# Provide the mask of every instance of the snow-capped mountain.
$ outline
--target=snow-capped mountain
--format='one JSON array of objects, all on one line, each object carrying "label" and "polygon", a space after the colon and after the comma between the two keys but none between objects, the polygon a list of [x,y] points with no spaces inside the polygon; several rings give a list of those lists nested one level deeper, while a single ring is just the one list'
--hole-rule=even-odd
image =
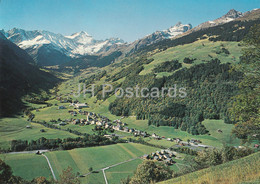
[{"label": "snow-capped mountain", "polygon": [[171,39],[177,36],[178,35],[183,33],[193,28],[191,24],[183,24],[180,22],[177,23],[177,24],[173,26],[168,29],[160,31],[157,31],[153,33],[146,36],[145,37],[135,41],[129,45],[127,49],[125,49],[129,52],[132,52],[139,49],[144,47],[148,45],[156,43],[165,39]]},{"label": "snow-capped mountain", "polygon": [[0,30],[1,33],[9,40],[28,52],[34,59],[39,65],[51,65],[60,64],[66,62],[74,57],[78,57],[89,54],[96,54],[100,51],[107,50],[113,45],[124,44],[123,40],[115,38],[111,38],[106,40],[96,40],[86,32],[82,31],[78,33],[75,33],[69,36],[65,36],[47,31],[41,31],[37,30],[33,31],[26,31],[21,29],[14,28],[8,31]]},{"label": "snow-capped mountain", "polygon": [[166,33],[164,34],[168,36],[165,38],[173,38],[178,35],[183,33],[191,29],[192,29],[192,25],[190,24],[183,24],[180,22],[177,23],[177,24],[173,26],[166,30],[160,32]]},{"label": "snow-capped mountain", "polygon": [[87,33],[84,31],[80,31],[82,32],[75,33],[70,36],[65,36],[65,37],[70,39],[74,41],[75,43],[82,44],[93,44],[95,41],[92,36],[91,36]]}]

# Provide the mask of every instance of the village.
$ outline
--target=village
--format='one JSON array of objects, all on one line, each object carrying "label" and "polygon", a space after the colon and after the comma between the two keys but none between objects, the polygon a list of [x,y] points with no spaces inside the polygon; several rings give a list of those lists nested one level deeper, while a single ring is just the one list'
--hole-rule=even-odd
[{"label": "village", "polygon": [[177,163],[171,158],[175,158],[177,154],[177,152],[172,151],[169,149],[164,149],[166,150],[157,151],[152,153],[148,155],[148,154],[143,155],[142,158],[145,160],[153,160],[162,162],[167,165],[174,165],[172,164]]},{"label": "village", "polygon": [[[164,136],[160,136],[155,133],[149,134],[148,132],[140,130],[133,128],[129,128],[126,123],[122,122],[123,116],[119,119],[117,119],[112,121],[106,117],[96,113],[83,110],[83,108],[89,108],[88,104],[85,103],[73,102],[70,100],[59,99],[61,103],[66,103],[71,102],[69,107],[73,107],[73,110],[68,110],[68,113],[73,117],[65,120],[57,119],[59,120],[52,120],[52,122],[60,122],[55,125],[64,126],[70,124],[82,126],[95,125],[95,127],[91,130],[96,131],[101,131],[106,130],[104,136],[110,139],[114,137],[118,137],[120,136],[114,133],[116,131],[123,132],[131,134],[135,137],[142,137],[144,138],[149,137],[156,140],[165,140],[176,143],[173,147],[179,148],[177,147],[187,147],[194,150],[199,150],[209,148],[213,148],[212,146],[201,144],[202,142],[200,140],[192,138],[185,141],[177,137],[175,138],[168,138]],[[58,110],[67,108],[63,105],[58,106]],[[83,115],[87,118],[77,118],[76,119],[77,115]],[[108,132],[111,133],[112,134],[108,134]],[[222,130],[218,130],[219,132]]]}]

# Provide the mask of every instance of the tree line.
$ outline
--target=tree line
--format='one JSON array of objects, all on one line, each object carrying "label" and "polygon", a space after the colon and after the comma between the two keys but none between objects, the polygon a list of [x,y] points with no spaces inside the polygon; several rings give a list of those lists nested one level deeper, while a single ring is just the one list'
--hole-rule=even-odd
[{"label": "tree line", "polygon": [[115,144],[121,142],[126,142],[121,140],[117,137],[111,140],[103,136],[95,135],[91,135],[87,134],[87,135],[83,137],[71,138],[59,139],[61,138],[53,139],[47,139],[43,137],[36,140],[30,140],[32,141],[24,140],[12,140],[11,143],[10,151],[25,151],[43,149],[51,149],[68,150],[76,148],[89,147],[106,145]]}]

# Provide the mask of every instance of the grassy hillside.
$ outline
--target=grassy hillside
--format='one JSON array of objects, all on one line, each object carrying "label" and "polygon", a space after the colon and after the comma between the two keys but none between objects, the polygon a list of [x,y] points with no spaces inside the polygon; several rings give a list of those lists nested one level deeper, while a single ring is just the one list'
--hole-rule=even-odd
[{"label": "grassy hillside", "polygon": [[[149,57],[154,59],[154,61],[148,64],[144,65],[144,69],[140,74],[140,75],[144,75],[152,72],[152,69],[156,67],[156,65],[166,61],[170,61],[175,59],[179,60],[179,62],[183,64],[183,67],[189,67],[195,64],[199,64],[212,59],[212,57],[214,58],[218,58],[222,63],[226,63],[228,62],[233,63],[239,61],[239,56],[241,55],[240,50],[241,52],[241,47],[238,46],[238,42],[229,42],[223,41],[213,42],[206,40],[200,40],[193,43],[178,46],[170,48],[166,50],[155,54]],[[186,57],[192,58],[196,58],[196,59],[193,64],[187,64],[183,63],[183,59]],[[216,53],[222,49],[220,48],[225,48],[231,53],[227,55],[227,54],[222,53],[218,54]],[[166,74],[159,73],[158,76],[164,75],[166,76],[172,74],[170,73],[164,73]]]},{"label": "grassy hillside", "polygon": [[259,183],[260,179],[260,152],[256,153],[241,159],[236,160],[223,164],[205,169],[179,177],[169,180],[160,183],[163,184],[173,184],[171,183],[180,184],[190,184],[194,183],[199,184],[222,184],[251,183]]},{"label": "grassy hillside", "polygon": [[[222,120],[205,120],[202,122],[205,127],[206,127],[209,132],[210,136],[211,136],[217,139],[224,144],[233,145],[239,145],[240,141],[239,139],[234,137],[231,133],[231,132],[234,127],[234,125],[232,124],[227,124]],[[218,132],[219,129],[220,131],[221,129],[222,133]]]}]

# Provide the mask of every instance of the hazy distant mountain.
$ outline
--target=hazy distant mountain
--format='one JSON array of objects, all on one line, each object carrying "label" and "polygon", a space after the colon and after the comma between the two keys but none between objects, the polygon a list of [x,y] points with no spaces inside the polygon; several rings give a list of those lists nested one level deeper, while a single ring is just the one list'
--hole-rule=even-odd
[{"label": "hazy distant mountain", "polygon": [[48,31],[41,31],[37,30],[33,31],[26,31],[22,29],[14,28],[8,31],[0,30],[7,38],[9,40],[28,52],[39,65],[52,65],[61,64],[67,62],[72,58],[81,56],[89,54],[96,54],[100,51],[107,50],[113,45],[124,44],[123,40],[115,38],[104,40],[96,40],[90,35],[83,31],[75,33],[70,36],[64,36],[60,34],[56,34]]}]

